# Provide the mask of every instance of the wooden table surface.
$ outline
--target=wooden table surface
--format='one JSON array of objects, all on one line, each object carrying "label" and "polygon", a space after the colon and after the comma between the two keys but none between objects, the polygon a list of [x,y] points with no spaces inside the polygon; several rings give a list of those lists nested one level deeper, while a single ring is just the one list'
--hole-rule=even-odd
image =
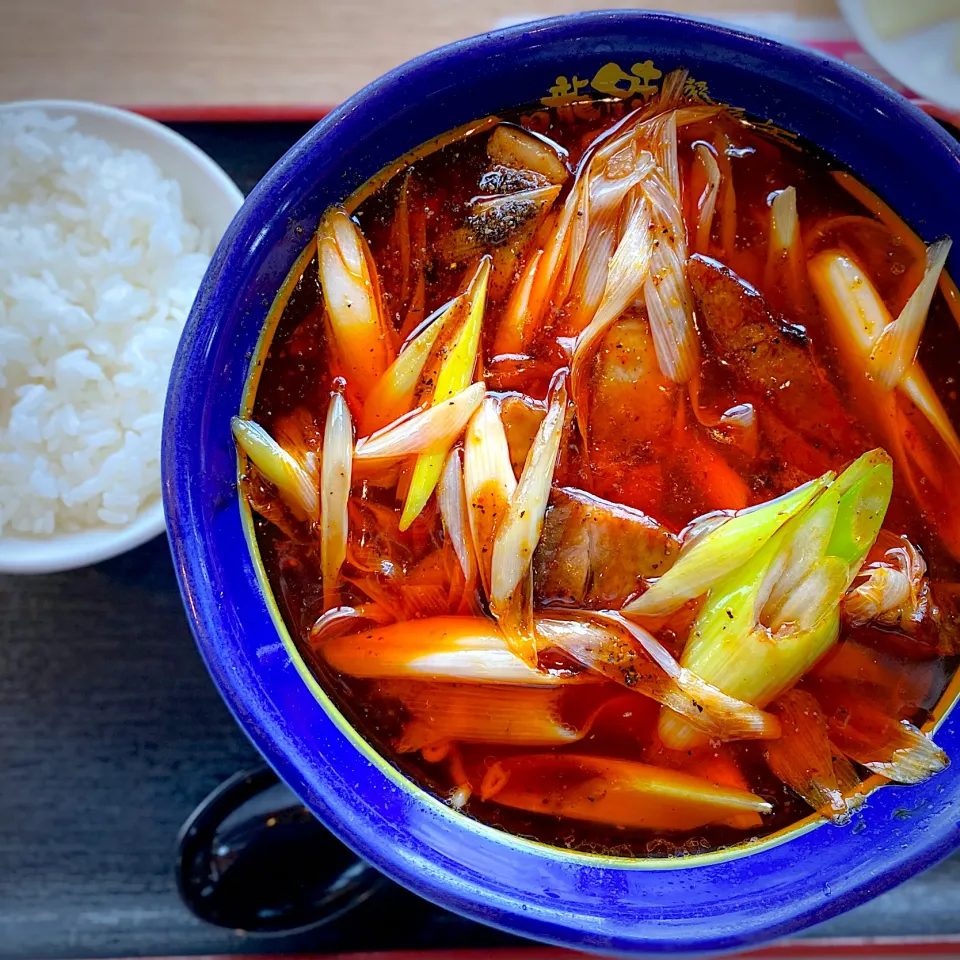
[{"label": "wooden table surface", "polygon": [[[76,98],[126,105],[334,105],[383,72],[420,53],[444,43],[490,29],[506,18],[544,16],[586,9],[638,6],[621,0],[292,0],[0,0],[0,101],[25,98]],[[717,16],[729,12],[774,10],[806,17],[837,16],[834,0],[672,0],[661,5],[666,9]]]}]

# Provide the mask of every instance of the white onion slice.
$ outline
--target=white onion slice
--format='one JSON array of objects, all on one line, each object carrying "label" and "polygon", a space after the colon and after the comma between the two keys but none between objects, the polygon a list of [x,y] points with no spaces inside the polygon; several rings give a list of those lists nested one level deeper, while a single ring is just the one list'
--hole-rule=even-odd
[{"label": "white onion slice", "polygon": [[485,396],[485,386],[481,383],[474,383],[452,397],[426,409],[422,409],[357,442],[354,458],[359,461],[396,458],[447,448],[456,440]]}]

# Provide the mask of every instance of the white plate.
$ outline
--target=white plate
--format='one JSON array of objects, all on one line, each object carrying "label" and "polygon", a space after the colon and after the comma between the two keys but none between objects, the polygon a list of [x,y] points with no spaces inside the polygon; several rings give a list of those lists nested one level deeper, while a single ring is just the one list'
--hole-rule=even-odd
[{"label": "white plate", "polygon": [[[221,237],[243,202],[243,194],[222,168],[192,143],[163,125],[124,110],[88,102],[56,100],[37,100],[0,104],[0,113],[30,108],[43,110],[52,117],[75,115],[79,132],[99,137],[116,146],[139,150],[149,155],[166,176],[179,181],[185,214],[202,229],[209,228],[214,238]],[[0,573],[38,573],[68,570],[99,562],[132,549],[163,533],[165,527],[162,503],[159,494],[130,523],[121,527],[96,527],[79,532],[30,537],[0,535]],[[158,397],[159,410],[163,407],[164,397]]]},{"label": "white plate", "polygon": [[[957,49],[960,42],[960,16],[894,39],[885,39],[878,37],[866,12],[862,0],[838,0],[838,5],[860,44],[888,72],[921,97],[953,111],[960,111],[960,73],[956,66]],[[922,3],[924,0],[903,0],[904,3]]]}]

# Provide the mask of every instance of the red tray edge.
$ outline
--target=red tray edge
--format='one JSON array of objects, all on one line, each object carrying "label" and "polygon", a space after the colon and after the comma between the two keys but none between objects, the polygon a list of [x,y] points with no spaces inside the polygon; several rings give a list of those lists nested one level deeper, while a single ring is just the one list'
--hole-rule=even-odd
[{"label": "red tray edge", "polygon": [[148,118],[166,123],[185,122],[204,122],[213,123],[226,122],[249,123],[302,122],[317,122],[332,110],[333,106],[309,104],[246,105],[240,104],[214,105],[201,104],[197,105],[120,105],[125,109]]},{"label": "red tray edge", "polygon": [[[163,123],[191,122],[217,123],[222,122],[251,123],[296,122],[317,122],[334,109],[333,105],[303,104],[250,105],[240,104],[228,104],[220,105],[198,104],[194,105],[120,105],[123,109]],[[913,104],[935,117],[960,126],[960,116],[925,100],[912,98]]]},{"label": "red tray edge", "polygon": [[[814,938],[783,941],[761,949],[731,955],[731,960],[827,960],[831,958],[886,958],[890,960],[914,960],[918,958],[960,958],[960,935],[955,936],[867,937]],[[402,951],[343,953],[334,954],[246,955],[241,958],[231,955],[207,955],[201,960],[573,960],[577,958],[588,960],[591,955],[554,948],[533,946],[513,948]],[[142,960],[199,960],[195,958],[170,956],[137,959]]]}]

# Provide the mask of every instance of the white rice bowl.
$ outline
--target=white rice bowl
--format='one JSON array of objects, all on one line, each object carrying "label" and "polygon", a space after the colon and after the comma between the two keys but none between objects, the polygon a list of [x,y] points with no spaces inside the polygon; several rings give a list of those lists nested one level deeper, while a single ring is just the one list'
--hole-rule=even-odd
[{"label": "white rice bowl", "polygon": [[[230,212],[212,224],[186,214],[180,184],[142,150],[127,149],[84,131],[89,127],[70,115],[4,108],[0,110],[0,569],[16,569],[1,556],[10,542],[51,541],[64,535],[127,530],[150,512],[159,516],[161,424],[167,380],[182,329],[215,243],[243,198],[232,184],[220,185],[221,202]],[[162,139],[182,140],[154,123],[107,108],[92,107],[139,127],[163,130]],[[181,141],[225,181],[226,177],[209,159]],[[143,129],[137,129],[136,141],[150,143]],[[115,552],[101,548],[87,562]],[[58,568],[41,562],[32,569]]]},{"label": "white rice bowl", "polygon": [[43,535],[102,524],[127,525],[147,501],[159,494],[159,457],[162,398],[180,333],[210,257],[212,239],[184,218],[178,183],[166,179],[146,153],[118,150],[99,139],[76,133],[74,118],[53,119],[32,111],[0,117],[0,530]]}]

